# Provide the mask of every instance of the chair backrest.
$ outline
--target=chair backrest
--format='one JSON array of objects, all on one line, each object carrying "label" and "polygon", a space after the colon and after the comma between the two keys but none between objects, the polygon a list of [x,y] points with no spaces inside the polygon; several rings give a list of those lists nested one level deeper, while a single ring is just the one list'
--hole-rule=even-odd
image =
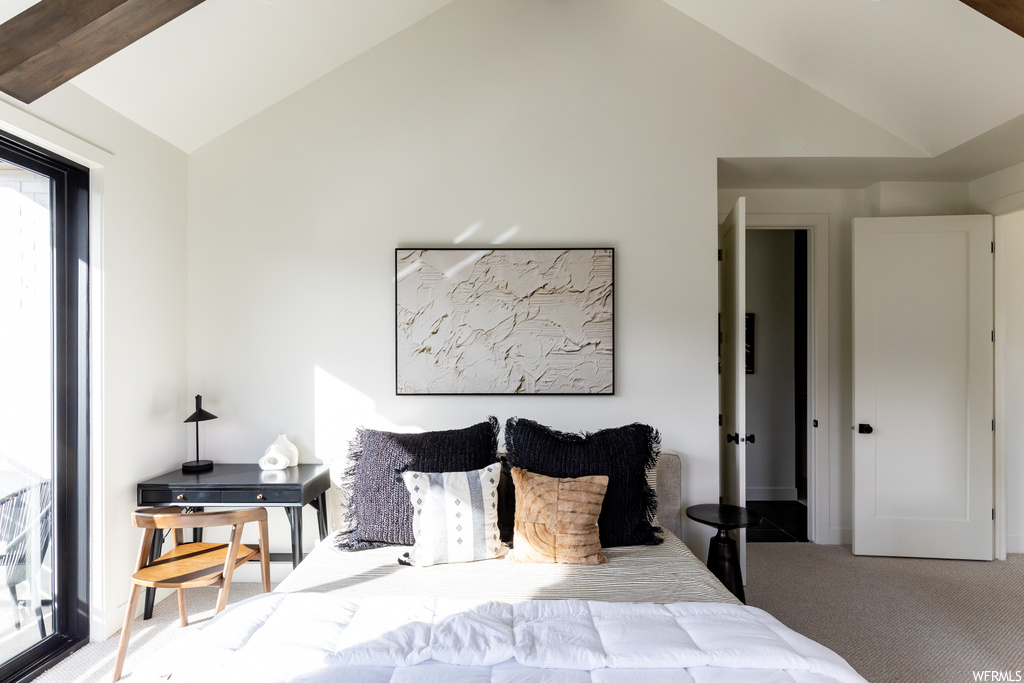
[{"label": "chair backrest", "polygon": [[[40,561],[45,555],[52,535],[52,484],[48,480],[22,488],[0,499],[0,564],[0,570],[6,574],[5,578],[7,585],[14,585],[26,580],[26,565],[30,540],[37,537]],[[34,529],[38,535],[31,534]]]},{"label": "chair backrest", "polygon": [[202,528],[216,526],[224,526],[241,524],[252,521],[261,521],[267,519],[267,511],[263,508],[254,508],[235,510],[227,510],[196,513],[184,513],[182,508],[175,506],[138,509],[132,515],[133,525],[140,528],[171,529]]}]

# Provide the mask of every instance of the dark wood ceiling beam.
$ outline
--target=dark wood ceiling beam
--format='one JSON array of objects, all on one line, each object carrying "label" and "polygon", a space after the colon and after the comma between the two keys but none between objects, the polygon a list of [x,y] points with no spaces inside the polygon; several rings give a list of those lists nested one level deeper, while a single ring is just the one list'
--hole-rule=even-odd
[{"label": "dark wood ceiling beam", "polygon": [[0,90],[27,104],[33,101],[204,1],[200,0],[42,0],[0,26]]},{"label": "dark wood ceiling beam", "polygon": [[1017,0],[960,0],[965,4],[1019,35],[1024,36],[1024,4]]}]

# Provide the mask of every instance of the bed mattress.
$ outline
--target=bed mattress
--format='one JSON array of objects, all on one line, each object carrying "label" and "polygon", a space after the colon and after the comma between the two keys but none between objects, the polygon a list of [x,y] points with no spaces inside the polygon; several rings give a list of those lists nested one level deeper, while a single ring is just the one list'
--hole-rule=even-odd
[{"label": "bed mattress", "polygon": [[133,669],[132,681],[219,683],[226,680],[259,680],[268,683],[403,683],[407,681],[450,683],[521,683],[526,682],[631,683],[636,680],[681,683],[727,683],[775,681],[793,683],[865,683],[836,653],[795,633],[763,611],[740,604],[676,536],[666,533],[665,544],[604,549],[610,562],[595,566],[519,564],[503,559],[425,567],[401,566],[396,559],[406,548],[398,546],[355,552],[337,551],[328,536],[275,591],[238,603]]},{"label": "bed mattress", "polygon": [[787,628],[765,612],[748,606],[716,603],[647,604],[561,600],[510,603],[413,597],[347,599],[341,594],[289,593],[271,592],[231,606],[212,621],[172,644],[175,651],[156,656],[133,672],[132,681],[216,683],[227,681],[259,681],[263,683],[427,683],[632,683],[636,681],[678,683],[866,683],[835,653]]},{"label": "bed mattress", "polygon": [[410,548],[397,546],[350,552],[336,550],[331,536],[322,541],[274,591],[281,592],[343,593],[347,598],[384,597],[434,597],[491,600],[512,603],[528,600],[581,600],[667,604],[683,602],[713,602],[739,604],[738,600],[725,588],[676,536],[665,530],[663,544],[651,546],[632,546],[601,549],[610,562],[595,566],[552,564],[521,564],[502,559],[421,567],[399,565],[398,557]]}]

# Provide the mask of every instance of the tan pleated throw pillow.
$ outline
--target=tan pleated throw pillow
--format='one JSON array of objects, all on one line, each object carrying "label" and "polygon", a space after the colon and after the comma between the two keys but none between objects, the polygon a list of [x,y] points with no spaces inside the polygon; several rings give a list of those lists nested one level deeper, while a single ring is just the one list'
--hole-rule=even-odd
[{"label": "tan pleated throw pillow", "polygon": [[600,552],[601,544],[597,523],[609,478],[603,475],[585,476],[577,478],[555,478],[537,474],[518,468],[511,468],[516,501],[513,542],[513,549],[509,556],[511,560],[523,563],[559,563],[597,565],[608,561]]}]

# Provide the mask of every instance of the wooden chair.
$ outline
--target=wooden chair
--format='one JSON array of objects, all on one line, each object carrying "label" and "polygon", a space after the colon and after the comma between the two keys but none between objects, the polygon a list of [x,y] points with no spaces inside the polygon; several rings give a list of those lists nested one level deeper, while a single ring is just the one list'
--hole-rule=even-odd
[{"label": "wooden chair", "polygon": [[[185,588],[219,585],[216,614],[226,606],[233,570],[259,555],[264,593],[270,590],[267,513],[264,508],[207,512],[186,514],[178,507],[137,509],[132,515],[133,526],[145,529],[133,579],[113,675],[113,682],[120,679],[139,596],[143,587],[177,589],[180,622],[183,627],[188,625]],[[183,529],[232,526],[229,543],[183,543]],[[173,529],[171,549],[153,562],[148,561],[156,532],[164,529]],[[242,526],[249,521],[258,521],[259,537],[258,547],[240,544]]]}]

